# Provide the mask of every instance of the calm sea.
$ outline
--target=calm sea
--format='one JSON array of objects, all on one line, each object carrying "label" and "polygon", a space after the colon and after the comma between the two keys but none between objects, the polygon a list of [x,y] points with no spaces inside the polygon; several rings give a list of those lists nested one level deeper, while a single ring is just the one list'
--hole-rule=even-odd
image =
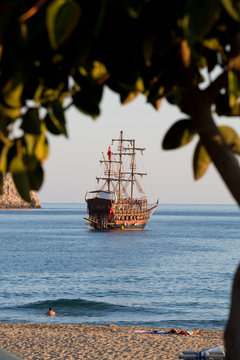
[{"label": "calm sea", "polygon": [[[134,325],[157,327],[174,327],[212,329],[223,329],[228,317],[232,278],[239,262],[240,248],[240,213],[238,207],[233,205],[160,205],[143,231],[135,232],[98,232],[90,230],[83,218],[86,213],[86,205],[76,204],[43,204],[40,210],[10,211],[0,211],[0,322],[62,323]],[[45,313],[51,305],[58,315],[54,318],[48,318]]]}]

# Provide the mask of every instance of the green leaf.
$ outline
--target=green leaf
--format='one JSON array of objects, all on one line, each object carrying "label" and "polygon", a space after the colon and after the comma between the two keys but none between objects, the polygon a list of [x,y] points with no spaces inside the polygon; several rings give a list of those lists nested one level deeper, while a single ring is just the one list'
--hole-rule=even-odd
[{"label": "green leaf", "polygon": [[133,91],[132,92],[124,94],[122,93],[120,96],[121,104],[124,105],[134,100],[139,94],[139,92]]},{"label": "green leaf", "polygon": [[40,103],[45,106],[49,104],[50,104],[58,99],[59,99],[60,93],[61,92],[57,89],[47,88],[46,90],[45,88],[42,94]]},{"label": "green leaf", "polygon": [[240,116],[240,103],[238,102],[234,103],[236,104],[231,108],[231,116]]},{"label": "green leaf", "polygon": [[[166,95],[167,100],[170,104],[177,105],[182,112],[186,112],[183,108],[183,95],[179,87],[174,86],[170,89],[170,93],[167,97]],[[167,92],[167,89],[164,90]]]},{"label": "green leaf", "polygon": [[49,148],[47,139],[44,133],[42,133],[39,137],[37,141],[37,143],[35,149],[35,154],[37,158],[40,162],[44,162],[47,158],[49,154]]},{"label": "green leaf", "polygon": [[30,182],[30,186],[32,190],[39,190],[43,182],[43,170],[41,164],[38,162],[35,168],[30,171],[28,171],[28,177]]},{"label": "green leaf", "polygon": [[24,137],[24,142],[25,148],[24,153],[23,151],[25,157],[24,160],[26,166],[28,169],[28,163],[31,168],[34,166],[35,169],[36,165],[36,162],[44,162],[48,156],[49,152],[48,143],[45,135],[45,131],[44,131],[40,134],[42,135],[37,135],[25,134]]},{"label": "green leaf", "polygon": [[53,0],[48,6],[46,12],[46,22],[49,39],[52,48],[56,49],[69,39],[77,25],[81,14],[81,10],[80,6],[76,1],[72,0]]},{"label": "green leaf", "polygon": [[236,74],[232,71],[228,71],[228,83],[229,101],[229,105],[233,110],[236,104],[237,106],[240,98],[240,86],[238,78]]},{"label": "green leaf", "polygon": [[10,126],[8,126],[12,123],[12,119],[4,115],[1,110],[1,103],[0,105],[0,132],[2,132],[3,136],[8,137],[9,133],[9,130]]},{"label": "green leaf", "polygon": [[[238,5],[238,8],[236,8],[234,7],[233,2],[232,0],[221,0],[223,6],[227,12],[235,21],[239,22],[240,20],[240,15],[239,13],[240,9]],[[239,6],[239,3],[238,4]]]},{"label": "green leaf", "polygon": [[220,126],[219,129],[224,139],[224,140],[229,147],[231,147],[232,151],[238,154],[240,154],[240,139],[236,131],[231,128],[227,126]]},{"label": "green leaf", "polygon": [[[92,69],[91,71],[91,75],[94,80],[99,80],[106,77],[108,75],[108,71],[105,65],[101,62],[97,61],[93,61]],[[81,70],[83,71],[81,67],[80,72]]]},{"label": "green leaf", "polygon": [[144,87],[144,82],[142,78],[140,77],[139,76],[134,86],[134,90],[139,92],[140,94],[140,92],[144,92],[145,88]]},{"label": "green leaf", "polygon": [[76,107],[82,112],[93,117],[93,118],[97,118],[99,116],[100,112],[99,106],[99,102],[97,98],[93,92],[88,92],[83,89],[76,93],[73,97],[73,102]]},{"label": "green leaf", "polygon": [[148,96],[148,102],[149,102],[153,103],[151,102],[155,101],[160,98],[163,98],[165,90],[165,89],[162,85],[162,80],[159,81],[155,82],[151,87]]},{"label": "green leaf", "polygon": [[201,141],[199,141],[195,149],[194,155],[193,158],[193,163],[194,179],[197,180],[203,176],[207,170],[209,165],[211,161],[211,159],[208,154],[205,148],[202,144]]},{"label": "green leaf", "polygon": [[2,194],[3,188],[3,174],[0,170],[0,196]]},{"label": "green leaf", "polygon": [[0,172],[5,173],[7,170],[8,158],[8,154],[10,147],[11,149],[12,143],[11,144],[10,142],[6,144],[2,147],[0,157]]},{"label": "green leaf", "polygon": [[14,119],[18,117],[20,113],[21,103],[21,99],[24,85],[16,75],[16,78],[10,79],[5,85],[2,91],[2,98],[3,100],[1,104],[0,102],[0,112],[6,116],[7,117]]},{"label": "green leaf", "polygon": [[213,27],[219,18],[221,9],[220,7],[219,0],[193,0],[187,0],[183,3],[185,3],[185,17],[182,21],[182,26],[186,36],[190,44],[194,43],[201,40],[208,32],[210,32]]},{"label": "green leaf", "polygon": [[23,156],[23,162],[25,167],[27,171],[31,171],[35,170],[39,162],[36,157],[35,155],[30,155],[26,154],[24,155]]},{"label": "green leaf", "polygon": [[6,88],[4,92],[3,93],[4,102],[11,108],[20,108],[21,104],[21,97],[24,85],[23,82],[17,82],[17,80],[13,79],[6,85]]},{"label": "green leaf", "polygon": [[24,137],[25,142],[26,146],[26,153],[31,156],[32,154],[33,156],[34,152],[36,144],[37,136],[35,135],[29,134],[25,134]]},{"label": "green leaf", "polygon": [[1,103],[0,104],[0,110],[1,114],[2,114],[7,117],[12,119],[16,119],[20,114],[20,107],[16,108],[10,108]]},{"label": "green leaf", "polygon": [[161,98],[158,99],[153,102],[152,103],[153,107],[157,110],[159,110],[162,104],[163,99]]},{"label": "green leaf", "polygon": [[66,123],[65,117],[62,105],[60,102],[61,101],[55,101],[52,105],[52,110],[55,117],[58,121],[60,125],[60,128],[62,128],[62,133],[66,136],[67,136]]},{"label": "green leaf", "polygon": [[23,119],[22,123],[21,128],[24,132],[29,134],[38,135],[42,132],[40,132],[40,128],[41,122],[39,116],[38,108],[29,108],[22,118]]},{"label": "green leaf", "polygon": [[168,131],[165,136],[163,140],[162,146],[164,150],[166,150],[175,149],[183,146],[190,142],[193,138],[195,134],[193,126],[191,120],[187,119],[183,119],[175,123]]},{"label": "green leaf", "polygon": [[133,87],[132,91],[128,92],[121,92],[120,96],[121,102],[124,105],[130,102],[136,98],[139,94],[140,93],[144,92],[144,86],[143,79],[140,77],[139,77],[136,82],[134,86]]},{"label": "green leaf", "polygon": [[150,67],[151,65],[152,58],[154,46],[154,40],[155,40],[153,36],[147,36],[143,41],[143,53],[144,61],[147,67]]},{"label": "green leaf", "polygon": [[47,114],[44,119],[44,121],[49,132],[55,135],[60,135],[62,133],[59,129],[58,126],[55,125],[54,120],[54,116],[52,121],[52,116],[51,118],[50,114]]},{"label": "green leaf", "polygon": [[30,202],[31,200],[30,196],[30,192],[31,188],[30,189],[30,184],[25,166],[24,165],[23,159],[19,156],[15,156],[12,160],[9,167],[9,171],[11,172],[14,182],[18,191],[20,195],[25,201]]},{"label": "green leaf", "polygon": [[125,75],[120,74],[117,76],[111,76],[107,82],[107,85],[115,92],[120,93],[118,94],[129,92],[136,90],[136,86],[138,79],[136,72],[129,75],[130,72],[131,74],[131,70],[129,70],[129,73],[123,74]]},{"label": "green leaf", "polygon": [[49,112],[45,118],[45,122],[48,130],[52,133],[56,135],[63,134],[67,137],[67,136],[66,122],[64,112],[61,104],[59,101],[55,101],[49,110]]},{"label": "green leaf", "polygon": [[34,100],[36,104],[41,104],[41,100],[44,89],[44,85],[42,81],[39,81],[39,83],[36,89],[35,90],[34,94],[33,99]]},{"label": "green leaf", "polygon": [[220,43],[218,38],[216,38],[212,37],[214,38],[204,39],[203,44],[205,47],[211,50],[221,52],[223,51],[222,45]]}]

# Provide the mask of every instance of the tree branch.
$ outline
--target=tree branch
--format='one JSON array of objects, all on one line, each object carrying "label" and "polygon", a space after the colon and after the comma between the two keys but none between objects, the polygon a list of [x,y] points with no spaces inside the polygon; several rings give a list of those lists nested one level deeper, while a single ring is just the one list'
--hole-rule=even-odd
[{"label": "tree branch", "polygon": [[214,101],[219,94],[220,90],[227,87],[228,85],[228,74],[227,70],[224,70],[206,89],[202,91],[208,105],[211,106]]},{"label": "tree branch", "polygon": [[[185,96],[185,104],[189,114],[192,118],[193,124],[200,137],[200,138],[216,168],[236,201],[240,204],[240,166],[232,150],[226,144],[213,119],[211,112],[211,103],[212,103],[206,95],[207,91],[201,91],[195,88],[196,89]],[[212,96],[216,95],[220,87],[224,83],[226,74],[222,74],[214,83],[213,87],[211,89]]]},{"label": "tree branch", "polygon": [[40,8],[48,1],[46,0],[38,0],[29,10],[19,17],[19,21],[22,22],[26,21],[27,20],[37,13]]}]

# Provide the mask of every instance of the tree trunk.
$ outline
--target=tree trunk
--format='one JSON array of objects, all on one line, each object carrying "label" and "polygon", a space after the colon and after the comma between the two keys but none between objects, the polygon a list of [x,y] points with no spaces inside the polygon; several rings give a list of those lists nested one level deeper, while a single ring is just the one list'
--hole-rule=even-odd
[{"label": "tree trunk", "polygon": [[[199,135],[201,140],[219,173],[231,193],[239,205],[240,203],[240,166],[235,156],[230,147],[226,145],[215,123],[211,113],[211,101],[205,94],[209,95],[209,92],[202,92],[196,89],[188,98],[186,105],[189,113],[192,118],[193,123]],[[240,265],[235,276],[232,292],[232,298],[230,314],[224,337],[226,352],[226,360],[240,360]]]},{"label": "tree trunk", "polygon": [[211,113],[211,103],[209,93],[209,91],[194,90],[187,98],[186,105],[188,112],[192,118],[193,124],[200,137],[200,138],[215,166],[229,190],[236,201],[240,205],[240,166],[232,150],[225,142],[215,123]]},{"label": "tree trunk", "polygon": [[229,318],[228,323],[226,327],[224,336],[226,352],[226,360],[240,360],[240,266],[239,266],[235,275],[232,291],[231,309]]},{"label": "tree trunk", "polygon": [[209,119],[209,123],[213,123],[209,126],[213,129],[199,131],[199,135],[201,140],[213,162],[215,166],[229,190],[236,201],[240,205],[240,167],[238,162],[231,148],[226,145],[218,129],[214,123],[211,113]]}]

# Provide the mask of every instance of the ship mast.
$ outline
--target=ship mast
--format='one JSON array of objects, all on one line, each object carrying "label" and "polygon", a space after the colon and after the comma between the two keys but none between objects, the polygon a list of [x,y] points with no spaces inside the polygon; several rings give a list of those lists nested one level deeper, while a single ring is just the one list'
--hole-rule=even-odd
[{"label": "ship mast", "polygon": [[[140,151],[142,154],[145,148],[139,148],[135,146],[135,139],[123,139],[123,131],[120,132],[120,138],[116,139],[112,139],[112,143],[119,142],[119,152],[112,152],[109,145],[108,153],[107,151],[108,157],[108,161],[105,157],[103,153],[102,154],[104,160],[100,160],[100,163],[105,163],[106,168],[106,172],[104,172],[106,176],[100,177],[96,177],[97,181],[101,180],[105,180],[107,184],[108,191],[111,191],[111,182],[116,182],[118,187],[118,193],[119,191],[118,198],[121,199],[122,197],[122,187],[123,182],[131,182],[131,190],[130,199],[133,200],[134,194],[135,175],[141,175],[139,176],[148,175],[145,173],[135,171],[136,169],[135,161],[136,151]],[[130,171],[123,171],[123,156],[131,156]],[[113,164],[119,164],[118,170],[115,177],[113,170]],[[130,143],[130,147],[123,147],[124,142]],[[113,159],[112,161],[112,156],[118,156],[117,160]],[[126,178],[125,175],[130,175],[130,178]]]},{"label": "ship mast", "polygon": [[135,159],[135,140],[133,140],[132,155],[132,165],[131,163],[132,167],[131,180],[131,200],[133,199],[133,195],[134,183],[134,175]]},{"label": "ship mast", "polygon": [[121,185],[122,169],[122,158],[123,142],[123,131],[121,131],[120,134],[120,146],[119,163],[120,163],[119,168],[119,199],[121,199]]},{"label": "ship mast", "polygon": [[110,184],[111,178],[111,152],[110,150],[109,156],[109,160],[108,175],[108,191],[110,191],[110,186],[111,182]]}]

